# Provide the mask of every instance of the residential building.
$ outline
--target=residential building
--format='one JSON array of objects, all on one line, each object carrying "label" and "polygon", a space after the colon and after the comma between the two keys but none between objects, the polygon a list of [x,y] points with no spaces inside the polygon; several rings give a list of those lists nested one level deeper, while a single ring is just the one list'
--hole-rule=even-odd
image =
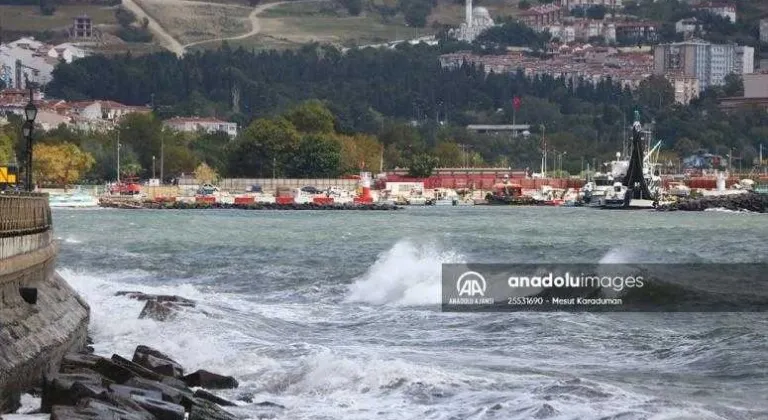
[{"label": "residential building", "polygon": [[69,43],[53,46],[38,41],[31,37],[26,37],[7,44],[0,45],[0,79],[7,86],[18,88],[25,88],[27,80],[40,85],[46,85],[52,78],[52,72],[55,66],[62,60],[69,63],[76,59],[87,56],[86,51]]},{"label": "residential building", "polygon": [[185,132],[195,132],[199,130],[203,130],[210,133],[221,132],[225,132],[231,137],[236,137],[238,129],[236,122],[228,122],[214,118],[188,117],[175,117],[164,122],[165,125],[175,130]]},{"label": "residential building", "polygon": [[595,83],[608,78],[630,89],[636,88],[640,82],[653,73],[653,55],[638,53],[621,53],[615,48],[589,46],[589,44],[581,46],[562,45],[552,51],[553,58],[543,59],[529,56],[522,52],[510,52],[505,55],[475,55],[469,52],[464,52],[442,55],[440,59],[442,67],[455,68],[467,63],[482,65],[486,72],[500,74],[521,71],[527,76],[546,75],[554,77],[562,77],[574,83],[582,82]]},{"label": "residential building", "polygon": [[732,23],[736,23],[737,19],[737,15],[736,6],[733,4],[725,2],[707,1],[693,7],[694,10],[707,11],[713,14],[729,19]]},{"label": "residential building", "polygon": [[616,25],[605,20],[595,20],[583,18],[579,18],[567,17],[559,24],[546,27],[552,35],[553,39],[558,38],[562,43],[581,42],[585,43],[594,38],[602,38],[606,43],[611,44],[616,42]]},{"label": "residential building", "polygon": [[675,97],[675,102],[680,104],[687,105],[694,99],[698,98],[700,93],[700,85],[699,81],[696,77],[683,75],[684,74],[673,75],[671,74],[666,76],[673,88]]},{"label": "residential building", "polygon": [[768,19],[761,19],[759,25],[759,33],[760,41],[763,43],[768,43]]},{"label": "residential building", "polygon": [[701,40],[690,40],[684,42],[658,45],[654,47],[654,73],[663,75],[668,73],[681,74],[698,78],[702,92],[711,86],[720,86],[724,84],[725,78],[728,74],[735,73],[741,75],[747,70],[754,70],[754,49],[747,47],[741,47],[731,44],[714,44]]},{"label": "residential building", "polygon": [[557,3],[561,6],[569,10],[579,7],[586,9],[593,6],[603,6],[609,9],[621,9],[623,6],[623,0],[559,0]]},{"label": "residential building", "polygon": [[745,46],[735,46],[735,68],[734,73],[741,74],[749,74],[754,73],[755,67],[755,50],[753,47]]},{"label": "residential building", "polygon": [[624,44],[647,43],[652,43],[658,41],[658,25],[656,23],[644,21],[630,21],[626,22],[618,22],[615,27],[616,37],[617,41]]},{"label": "residential building", "polygon": [[698,34],[702,34],[705,32],[702,23],[695,18],[691,18],[687,19],[682,19],[675,24],[676,33],[682,33],[685,39],[688,39]]},{"label": "residential building", "polygon": [[518,17],[523,23],[536,30],[540,31],[544,29],[548,26],[560,23],[563,17],[562,8],[554,4],[546,4],[543,5],[532,7],[519,13]]}]

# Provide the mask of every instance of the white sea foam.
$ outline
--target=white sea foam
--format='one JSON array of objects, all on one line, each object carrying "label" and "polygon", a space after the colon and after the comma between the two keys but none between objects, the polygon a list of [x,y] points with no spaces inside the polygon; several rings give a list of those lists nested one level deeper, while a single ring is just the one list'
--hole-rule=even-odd
[{"label": "white sea foam", "polygon": [[464,256],[454,251],[441,249],[436,243],[416,244],[409,240],[400,240],[392,248],[380,256],[365,274],[351,285],[347,297],[347,302],[362,302],[380,305],[389,304],[409,306],[418,305],[439,305],[441,297],[440,291],[441,281],[441,265],[445,263],[464,263]]}]

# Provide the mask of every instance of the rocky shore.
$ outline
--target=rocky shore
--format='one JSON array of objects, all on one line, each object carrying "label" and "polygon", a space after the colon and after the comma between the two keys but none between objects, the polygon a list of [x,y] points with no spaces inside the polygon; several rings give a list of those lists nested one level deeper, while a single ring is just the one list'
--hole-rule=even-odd
[{"label": "rocky shore", "polygon": [[758,213],[764,213],[768,212],[768,195],[764,194],[749,193],[715,196],[708,196],[689,199],[669,204],[659,206],[658,211],[703,211],[709,209],[716,209],[720,208],[735,211],[746,211]]},{"label": "rocky shore", "polygon": [[[239,384],[236,378],[215,373],[203,369],[189,373],[169,355],[145,345],[138,345],[130,359],[114,353],[110,358],[95,355],[92,346],[88,345],[84,350],[65,355],[56,373],[45,378],[41,389],[30,390],[30,394],[40,397],[40,408],[27,413],[30,418],[44,418],[54,420],[94,420],[99,419],[134,420],[238,420],[239,417],[222,408],[253,403],[252,396],[245,394],[238,396],[237,403],[218,396],[210,391],[238,388]],[[139,318],[149,318],[161,321],[172,320],[181,310],[197,310],[194,301],[176,295],[154,295],[131,291],[120,291],[115,295],[146,302]],[[271,411],[284,409],[278,404],[266,401],[254,405],[262,409]]]},{"label": "rocky shore", "polygon": [[221,203],[205,203],[169,202],[110,200],[101,199],[99,203],[101,207],[109,208],[130,209],[173,209],[178,210],[201,209],[228,209],[251,210],[384,210],[388,211],[402,209],[399,206],[387,204],[325,204],[305,203],[301,204],[297,203],[288,204],[266,203],[239,204]]}]

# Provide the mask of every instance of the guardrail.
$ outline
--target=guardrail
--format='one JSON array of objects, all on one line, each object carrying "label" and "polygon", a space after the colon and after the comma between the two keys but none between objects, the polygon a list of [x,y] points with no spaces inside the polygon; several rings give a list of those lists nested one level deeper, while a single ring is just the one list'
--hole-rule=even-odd
[{"label": "guardrail", "polygon": [[2,192],[0,195],[0,237],[6,237],[21,236],[44,232],[50,229],[52,225],[52,217],[48,201],[47,194],[16,192]]}]

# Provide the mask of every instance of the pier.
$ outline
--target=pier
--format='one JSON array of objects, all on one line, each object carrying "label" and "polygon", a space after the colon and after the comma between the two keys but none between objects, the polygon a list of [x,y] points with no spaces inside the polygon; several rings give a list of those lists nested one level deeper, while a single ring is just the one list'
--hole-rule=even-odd
[{"label": "pier", "polygon": [[42,385],[43,378],[54,373],[65,354],[85,347],[90,308],[55,271],[57,246],[53,238],[51,213],[46,194],[24,193],[2,193],[0,197],[0,414],[14,411],[19,406],[21,393]]}]

